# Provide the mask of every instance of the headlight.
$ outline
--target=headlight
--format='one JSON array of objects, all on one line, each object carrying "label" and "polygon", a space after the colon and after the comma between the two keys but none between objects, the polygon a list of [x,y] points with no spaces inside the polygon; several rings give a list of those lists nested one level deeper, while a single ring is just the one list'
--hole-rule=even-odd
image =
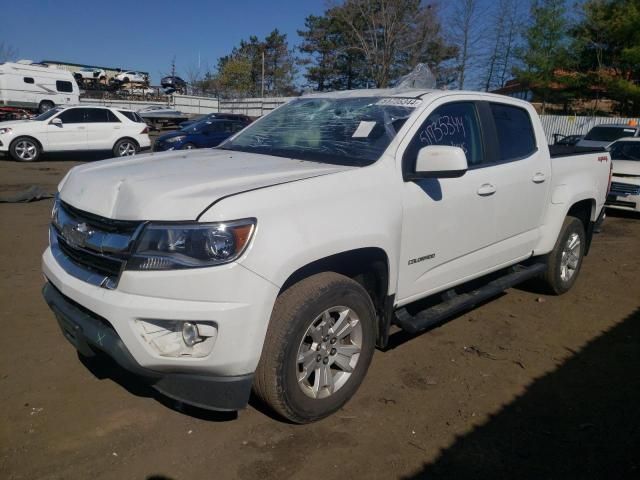
[{"label": "headlight", "polygon": [[7,127],[3,128],[0,128],[0,134],[7,134],[12,132],[12,129]]},{"label": "headlight", "polygon": [[173,143],[181,141],[186,137],[185,135],[182,135],[178,136],[172,137],[166,140],[167,143]]},{"label": "headlight", "polygon": [[134,270],[164,270],[205,267],[232,262],[242,255],[250,240],[255,229],[256,219],[252,218],[230,222],[205,224],[150,224],[145,227],[136,245],[134,253],[127,263],[127,269]]}]

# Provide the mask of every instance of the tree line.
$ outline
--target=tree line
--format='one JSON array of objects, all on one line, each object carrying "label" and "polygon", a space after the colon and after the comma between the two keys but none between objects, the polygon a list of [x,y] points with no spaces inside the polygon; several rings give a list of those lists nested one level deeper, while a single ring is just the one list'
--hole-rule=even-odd
[{"label": "tree line", "polygon": [[560,106],[568,113],[581,101],[594,100],[605,97],[614,101],[617,113],[640,114],[640,0],[583,0],[576,4],[563,0],[453,0],[445,4],[434,1],[408,0],[345,0],[330,7],[321,15],[309,15],[298,33],[300,41],[295,50],[291,48],[286,35],[276,29],[263,39],[253,36],[243,41],[228,55],[220,58],[214,72],[207,72],[195,82],[204,91],[224,96],[280,96],[296,94],[303,90],[337,90],[359,88],[383,88],[393,85],[394,80],[410,71],[419,63],[426,63],[434,74],[440,88],[490,91],[503,87],[510,80],[515,80],[546,108],[550,105]]}]

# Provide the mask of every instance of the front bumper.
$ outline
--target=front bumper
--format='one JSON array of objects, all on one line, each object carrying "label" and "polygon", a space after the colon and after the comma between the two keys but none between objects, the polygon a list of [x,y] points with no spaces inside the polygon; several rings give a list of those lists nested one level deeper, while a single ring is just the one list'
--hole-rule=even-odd
[{"label": "front bumper", "polygon": [[[238,408],[246,403],[252,375],[258,364],[272,308],[278,293],[276,286],[239,264],[235,263],[209,268],[150,272],[122,271],[117,287],[113,290],[94,285],[77,277],[64,269],[49,247],[43,255],[42,264],[43,272],[50,285],[47,301],[69,333],[73,334],[78,326],[82,332],[74,344],[78,350],[85,354],[96,348],[112,356],[120,365],[145,379],[151,379],[154,387],[171,397],[180,399],[186,403],[218,409]],[[160,352],[141,330],[140,324],[150,322],[202,322],[216,326],[217,332],[211,351],[202,356],[173,356]],[[218,402],[218,398],[228,397],[233,400]],[[193,394],[201,389],[215,392]],[[105,340],[110,348],[104,347]],[[98,343],[98,333],[102,343]]]},{"label": "front bumper", "polygon": [[202,408],[221,410],[237,410],[246,406],[250,395],[253,378],[253,374],[223,377],[219,376],[161,372],[145,368],[138,364],[113,328],[107,321],[78,305],[48,282],[43,288],[43,295],[47,303],[54,313],[65,337],[83,356],[92,357],[98,350],[107,354],[122,368],[136,375],[166,396]]}]

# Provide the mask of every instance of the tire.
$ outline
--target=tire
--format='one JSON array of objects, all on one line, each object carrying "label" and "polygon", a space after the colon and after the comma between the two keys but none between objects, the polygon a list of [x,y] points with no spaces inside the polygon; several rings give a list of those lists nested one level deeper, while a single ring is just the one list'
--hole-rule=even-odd
[{"label": "tire", "polygon": [[10,155],[14,160],[22,162],[34,162],[38,160],[42,152],[40,145],[36,140],[30,137],[19,137],[11,143],[9,150]]},{"label": "tire", "polygon": [[50,110],[55,106],[53,102],[49,101],[43,101],[39,103],[38,111],[40,114],[44,113]]},{"label": "tire", "polygon": [[192,143],[186,143],[180,148],[184,150],[196,149],[198,147]]},{"label": "tire", "polygon": [[123,83],[128,83],[129,81],[129,77],[125,77],[123,80]]},{"label": "tire", "polygon": [[133,140],[128,138],[124,138],[117,141],[113,148],[112,152],[115,157],[120,157],[136,155],[139,151],[139,145]]},{"label": "tire", "polygon": [[295,284],[279,296],[273,310],[261,357],[254,380],[254,393],[278,415],[292,422],[301,424],[315,421],[328,416],[339,409],[355,394],[367,371],[375,349],[375,310],[369,295],[361,285],[347,277],[334,273],[328,272],[314,275]]},{"label": "tire", "polygon": [[560,295],[565,293],[572,288],[577,279],[583,260],[586,243],[586,236],[583,223],[578,218],[569,216],[564,221],[563,225],[553,250],[547,257],[547,269],[543,276],[543,281],[545,285],[553,294]]}]

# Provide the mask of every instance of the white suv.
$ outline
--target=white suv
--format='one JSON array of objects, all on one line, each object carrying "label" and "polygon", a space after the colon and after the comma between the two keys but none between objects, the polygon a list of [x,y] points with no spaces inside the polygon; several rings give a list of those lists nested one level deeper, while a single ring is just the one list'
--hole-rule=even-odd
[{"label": "white suv", "polygon": [[125,71],[115,76],[114,79],[124,83],[148,83],[148,76],[142,72],[132,71]]},{"label": "white suv", "polygon": [[64,151],[111,150],[116,157],[132,155],[150,147],[147,125],[134,111],[93,106],[81,107],[54,108],[30,120],[24,120],[0,123],[0,152],[8,152],[13,159],[19,161],[37,161],[43,152]]}]

